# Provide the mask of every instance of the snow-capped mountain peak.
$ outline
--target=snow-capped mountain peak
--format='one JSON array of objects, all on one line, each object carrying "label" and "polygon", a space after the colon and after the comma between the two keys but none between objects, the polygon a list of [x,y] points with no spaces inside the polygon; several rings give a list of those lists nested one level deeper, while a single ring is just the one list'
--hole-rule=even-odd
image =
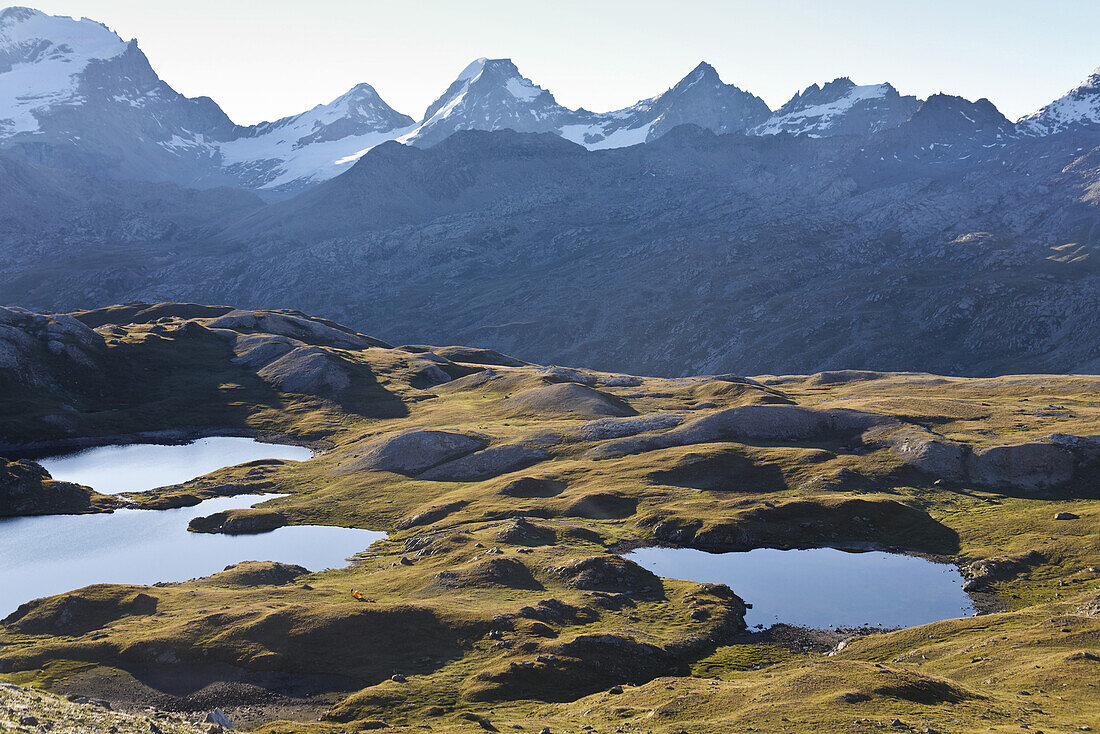
[{"label": "snow-capped mountain peak", "polygon": [[679,125],[695,124],[718,133],[741,132],[766,120],[771,111],[763,100],[722,81],[714,67],[703,61],[670,89],[659,96],[643,100],[630,107],[604,114],[591,114],[564,127],[559,134],[591,149],[618,147],[642,143],[660,136]]},{"label": "snow-capped mountain peak", "polygon": [[772,115],[768,121],[753,130],[756,135],[771,135],[784,132],[814,136],[825,136],[843,134],[868,134],[900,125],[920,106],[915,97],[901,96],[893,86],[887,83],[857,86],[849,77],[840,77],[821,86],[814,84],[795,96]]},{"label": "snow-capped mountain peak", "polygon": [[1100,127],[1100,68],[1097,68],[1085,81],[1064,95],[1037,111],[1020,119],[1017,124],[1020,131],[1034,135],[1046,135],[1084,127]]},{"label": "snow-capped mountain peak", "polygon": [[555,130],[565,119],[575,113],[557,104],[552,94],[522,75],[511,59],[495,59],[479,58],[464,68],[440,98],[428,108],[421,123],[410,133],[400,138],[401,142],[417,144],[422,146],[431,145],[459,130],[486,130],[511,129],[521,132],[544,132]]},{"label": "snow-capped mountain peak", "polygon": [[319,105],[303,113],[245,129],[236,137],[217,146],[228,172],[248,181],[254,187],[266,190],[300,187],[309,183],[325,180],[341,172],[371,148],[412,130],[413,120],[390,107],[369,84],[361,83],[331,102]]},{"label": "snow-capped mountain peak", "polygon": [[0,138],[20,133],[38,131],[39,123],[36,113],[53,106],[79,102],[79,76],[92,62],[113,59],[123,54],[130,45],[105,26],[92,20],[53,16],[26,7],[11,7],[0,11]]}]

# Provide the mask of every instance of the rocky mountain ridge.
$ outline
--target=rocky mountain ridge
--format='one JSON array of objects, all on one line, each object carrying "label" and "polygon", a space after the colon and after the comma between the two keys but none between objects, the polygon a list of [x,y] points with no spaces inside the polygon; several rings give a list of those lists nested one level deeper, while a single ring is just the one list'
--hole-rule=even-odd
[{"label": "rocky mountain ridge", "polygon": [[[210,98],[185,98],[160,79],[134,40],[125,42],[106,27],[91,20],[50,16],[30,8],[12,7],[0,13],[0,147],[34,162],[68,170],[95,171],[117,178],[171,182],[188,187],[237,186],[281,198],[338,175],[371,148],[390,139],[425,148],[460,130],[551,132],[591,149],[622,147],[652,141],[680,124],[694,124],[720,134],[835,136],[866,136],[903,125],[923,104],[913,96],[903,96],[890,84],[857,85],[847,78],[809,87],[773,113],[761,99],[721,80],[714,68],[704,62],[664,93],[621,110],[599,113],[562,107],[550,92],[523,76],[510,59],[478,59],[465,68],[418,122],[390,108],[369,84],[359,84],[340,97],[295,116],[251,126],[236,125]],[[1073,91],[1005,130],[1012,136],[1042,136],[1069,129],[1100,128],[1100,93],[1095,74]]]}]

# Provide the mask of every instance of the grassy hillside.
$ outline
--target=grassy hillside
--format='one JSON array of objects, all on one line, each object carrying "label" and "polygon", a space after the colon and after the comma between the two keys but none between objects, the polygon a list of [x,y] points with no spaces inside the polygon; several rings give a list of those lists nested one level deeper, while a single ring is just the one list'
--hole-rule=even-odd
[{"label": "grassy hillside", "polygon": [[[801,376],[651,378],[531,365],[485,350],[393,346],[295,312],[240,312],[165,304],[76,314],[75,319],[8,312],[6,324],[28,337],[0,341],[24,366],[0,391],[0,440],[4,455],[146,432],[177,437],[223,432],[278,436],[324,449],[310,462],[248,464],[133,498],[138,507],[169,507],[220,494],[276,491],[287,496],[230,516],[276,512],[285,523],[342,525],[390,532],[343,569],[317,573],[282,564],[244,563],[205,579],[146,587],[100,585],[25,605],[0,626],[0,672],[10,682],[107,698],[122,706],[152,705],[192,712],[222,706],[240,727],[268,732],[357,731],[387,725],[448,731],[504,730],[701,732],[919,730],[953,732],[1100,729],[1100,474],[1100,379],[1042,375],[971,379],[897,373],[843,372]],[[745,629],[739,589],[658,578],[615,553],[656,542],[714,551],[827,546],[881,547],[924,554],[957,563],[985,614],[883,633]]]}]

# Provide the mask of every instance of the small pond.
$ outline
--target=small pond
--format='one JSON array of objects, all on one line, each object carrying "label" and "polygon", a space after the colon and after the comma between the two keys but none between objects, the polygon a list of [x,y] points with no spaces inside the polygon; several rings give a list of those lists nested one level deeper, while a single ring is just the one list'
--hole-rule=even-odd
[{"label": "small pond", "polygon": [[190,519],[228,509],[245,507],[280,495],[257,495],[210,499],[192,507],[159,511],[122,509],[108,514],[48,516],[0,520],[0,619],[24,602],[96,583],[152,584],[158,581],[181,581],[221,571],[225,566],[245,560],[268,560],[302,565],[313,571],[344,566],[345,560],[386,535],[382,532],[324,526],[288,526],[265,534],[236,536],[192,533],[187,530]]},{"label": "small pond", "polygon": [[750,627],[768,627],[778,622],[813,628],[880,626],[885,628],[906,627],[975,614],[972,602],[962,588],[963,579],[956,566],[932,562],[920,557],[882,552],[850,552],[829,548],[802,550],[757,549],[752,551],[713,554],[693,549],[651,547],[634,551],[624,556],[664,578],[725,584],[753,607],[745,617]]},{"label": "small pond", "polygon": [[154,443],[104,446],[37,460],[55,479],[87,485],[104,495],[132,492],[181,483],[224,467],[261,459],[305,460],[311,458],[313,452],[306,447],[266,443],[243,437],[207,437],[185,444],[170,445]]}]

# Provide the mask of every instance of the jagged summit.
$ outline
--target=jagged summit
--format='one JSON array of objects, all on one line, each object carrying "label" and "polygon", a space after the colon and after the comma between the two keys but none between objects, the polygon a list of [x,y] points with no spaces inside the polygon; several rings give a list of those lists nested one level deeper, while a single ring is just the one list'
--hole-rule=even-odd
[{"label": "jagged summit", "polygon": [[849,77],[840,77],[823,85],[814,84],[796,94],[763,124],[752,131],[756,135],[771,135],[785,132],[798,135],[823,136],[846,134],[868,134],[900,125],[917,109],[920,102],[913,96],[901,96],[891,84],[856,85]]},{"label": "jagged summit", "polygon": [[1100,128],[1100,66],[1082,83],[1059,98],[1037,111],[1020,119],[1017,124],[1023,133],[1035,135],[1047,135],[1080,128]]}]

